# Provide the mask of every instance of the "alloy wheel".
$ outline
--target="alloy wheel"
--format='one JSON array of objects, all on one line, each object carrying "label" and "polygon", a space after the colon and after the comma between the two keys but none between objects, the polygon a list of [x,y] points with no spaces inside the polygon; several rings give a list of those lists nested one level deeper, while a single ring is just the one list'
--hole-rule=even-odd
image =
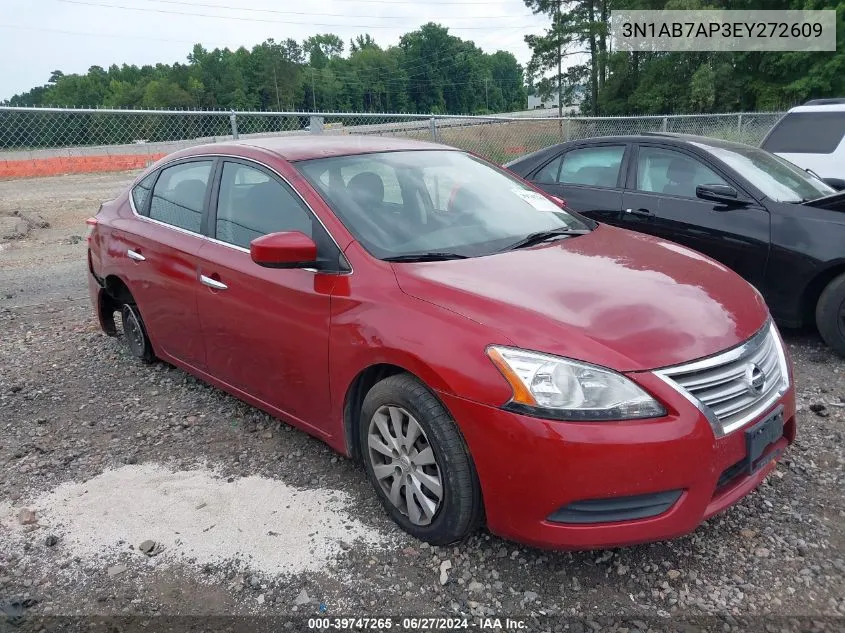
[{"label": "alloy wheel", "polygon": [[429,525],[442,505],[443,497],[443,484],[441,472],[434,452],[423,429],[413,415],[400,406],[385,405],[377,409],[369,424],[367,441],[369,456],[375,477],[390,502],[415,525]]}]

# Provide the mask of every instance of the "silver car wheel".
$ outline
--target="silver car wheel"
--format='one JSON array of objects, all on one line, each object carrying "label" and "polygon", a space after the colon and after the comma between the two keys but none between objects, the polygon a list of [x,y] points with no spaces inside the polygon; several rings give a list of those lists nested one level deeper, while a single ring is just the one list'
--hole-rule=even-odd
[{"label": "silver car wheel", "polygon": [[367,441],[370,461],[375,477],[390,502],[415,525],[429,525],[442,504],[443,490],[441,471],[432,448],[424,431],[415,418],[404,408],[392,405],[385,405],[377,409],[369,424]]}]

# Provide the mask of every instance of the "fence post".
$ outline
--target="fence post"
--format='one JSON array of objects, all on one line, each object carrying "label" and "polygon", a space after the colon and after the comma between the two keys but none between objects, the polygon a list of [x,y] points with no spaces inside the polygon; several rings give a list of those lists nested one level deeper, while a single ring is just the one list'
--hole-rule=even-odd
[{"label": "fence post", "polygon": [[437,135],[436,118],[431,116],[430,121],[430,125],[431,137],[433,142],[437,142]]},{"label": "fence post", "polygon": [[324,116],[319,116],[311,115],[309,118],[309,129],[312,134],[316,134],[318,135],[323,133],[324,125]]},{"label": "fence post", "polygon": [[237,119],[235,111],[231,111],[229,119],[230,119],[231,130],[233,138],[233,140],[238,140],[239,136],[237,124]]},{"label": "fence post", "polygon": [[662,131],[667,133],[668,129],[668,117],[664,116],[662,120]]}]

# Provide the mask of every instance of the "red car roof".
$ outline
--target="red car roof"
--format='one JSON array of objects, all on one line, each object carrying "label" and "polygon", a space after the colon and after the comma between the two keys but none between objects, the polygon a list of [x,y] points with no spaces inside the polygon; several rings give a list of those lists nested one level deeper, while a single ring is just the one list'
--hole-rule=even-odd
[{"label": "red car roof", "polygon": [[257,147],[277,154],[286,160],[290,161],[379,152],[409,150],[447,150],[454,151],[455,148],[433,143],[403,138],[372,136],[334,135],[308,135],[297,136],[281,136],[246,139],[231,144],[235,145]]}]

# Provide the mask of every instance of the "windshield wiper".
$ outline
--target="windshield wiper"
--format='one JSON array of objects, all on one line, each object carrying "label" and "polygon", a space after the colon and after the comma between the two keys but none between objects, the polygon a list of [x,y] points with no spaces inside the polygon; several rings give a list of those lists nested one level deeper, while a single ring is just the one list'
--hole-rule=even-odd
[{"label": "windshield wiper", "polygon": [[558,236],[586,235],[591,231],[583,229],[558,228],[549,230],[532,233],[528,235],[524,238],[509,246],[506,250],[513,250],[535,245]]},{"label": "windshield wiper", "polygon": [[449,252],[423,252],[419,253],[412,253],[401,255],[383,258],[383,261],[392,262],[415,262],[438,261],[442,261],[468,258],[468,256]]}]

